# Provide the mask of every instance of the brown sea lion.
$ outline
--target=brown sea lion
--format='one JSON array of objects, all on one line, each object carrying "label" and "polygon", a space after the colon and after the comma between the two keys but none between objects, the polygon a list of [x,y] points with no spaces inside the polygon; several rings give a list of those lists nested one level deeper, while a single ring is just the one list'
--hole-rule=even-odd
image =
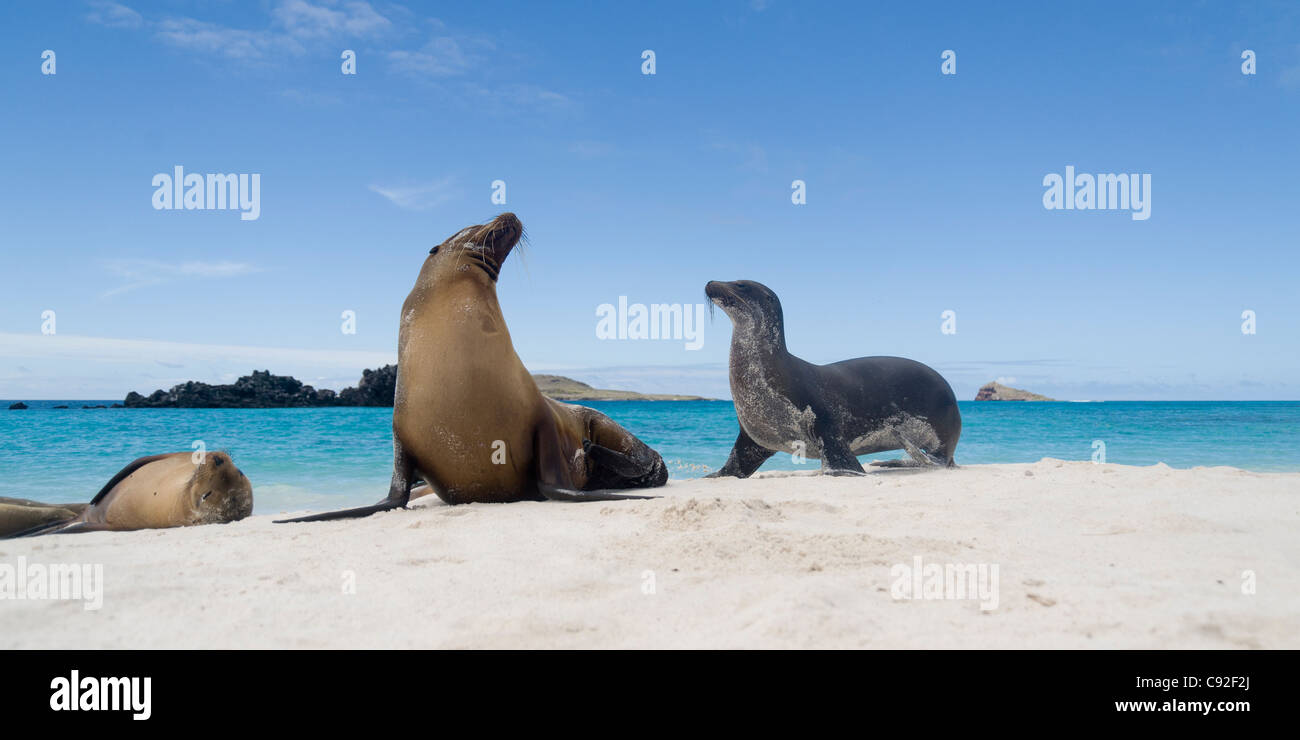
[{"label": "brown sea lion", "polygon": [[6,536],[17,537],[51,533],[162,528],[234,521],[249,516],[253,503],[251,483],[224,452],[206,452],[197,464],[190,451],[138,458],[117,473],[78,515],[65,521],[56,521]]},{"label": "brown sea lion", "polygon": [[311,521],[355,517],[406,506],[414,477],[426,480],[441,499],[450,504],[545,500],[591,501],[648,497],[619,494],[613,490],[663,486],[669,476],[660,455],[602,413],[589,408],[557,402],[544,396],[515,352],[497,297],[496,284],[503,262],[522,237],[523,226],[513,213],[504,213],[488,224],[464,228],[431,250],[401,311],[394,417],[394,470],[388,496],[376,505],[288,520]]}]

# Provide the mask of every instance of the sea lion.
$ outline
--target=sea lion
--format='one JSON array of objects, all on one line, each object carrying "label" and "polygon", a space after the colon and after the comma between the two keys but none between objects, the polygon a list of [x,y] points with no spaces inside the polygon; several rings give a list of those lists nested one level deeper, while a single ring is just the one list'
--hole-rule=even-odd
[{"label": "sea lion", "polygon": [[52,533],[163,528],[235,521],[251,514],[253,502],[251,483],[224,452],[205,452],[200,462],[195,463],[191,451],[140,457],[126,466],[111,479],[79,514],[70,519],[48,523],[8,535],[14,537]]},{"label": "sea lion", "polygon": [[496,294],[497,279],[504,261],[523,236],[523,226],[514,214],[506,212],[487,224],[462,229],[431,250],[401,311],[393,427],[394,453],[393,474],[388,496],[376,505],[286,520],[311,521],[356,517],[406,506],[415,477],[425,480],[445,503],[493,503],[533,500],[593,501],[650,497],[618,494],[614,490],[663,486],[669,475],[660,455],[605,415],[590,408],[557,402],[544,396],[515,352]]},{"label": "sea lion", "polygon": [[726,312],[733,322],[729,376],[740,432],[724,467],[707,477],[750,477],[775,452],[802,453],[808,458],[821,460],[823,473],[835,475],[864,475],[858,455],[903,448],[912,459],[876,462],[887,467],[954,465],[953,455],[961,430],[960,414],[952,388],[940,374],[920,362],[898,357],[867,357],[816,366],[790,354],[786,347],[782,307],[775,293],[760,283],[744,280],[733,282],[708,282],[705,291],[708,298]]}]

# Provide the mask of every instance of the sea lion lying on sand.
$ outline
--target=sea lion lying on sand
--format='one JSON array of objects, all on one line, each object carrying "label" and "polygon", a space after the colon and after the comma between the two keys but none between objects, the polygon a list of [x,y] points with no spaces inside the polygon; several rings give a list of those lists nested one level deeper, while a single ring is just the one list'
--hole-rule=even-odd
[{"label": "sea lion lying on sand", "polygon": [[[192,452],[179,452],[139,458],[120,470],[88,504],[70,505],[29,504],[51,510],[47,521],[23,530],[6,531],[1,537],[19,537],[52,533],[163,528],[235,521],[246,517],[252,512],[253,500],[251,483],[224,452],[204,452],[197,464]],[[76,507],[81,508],[70,518],[59,519],[54,511],[62,507],[71,511]],[[5,508],[18,514],[19,505]]]}]

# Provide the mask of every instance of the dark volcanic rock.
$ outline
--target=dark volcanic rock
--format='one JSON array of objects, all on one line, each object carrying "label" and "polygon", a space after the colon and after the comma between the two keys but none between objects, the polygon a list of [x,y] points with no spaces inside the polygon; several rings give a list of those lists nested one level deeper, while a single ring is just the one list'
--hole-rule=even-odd
[{"label": "dark volcanic rock", "polygon": [[147,397],[133,391],[128,394],[121,406],[127,408],[263,408],[361,406],[393,406],[396,377],[396,365],[390,365],[378,370],[365,370],[358,386],[336,393],[329,389],[317,390],[292,377],[273,375],[268,370],[254,371],[251,375],[242,377],[232,384],[214,385],[193,381],[174,386],[170,391],[156,390]]},{"label": "dark volcanic rock", "polygon": [[9,410],[26,410],[29,408],[25,403],[21,402],[17,402],[8,406]]},{"label": "dark volcanic rock", "polygon": [[123,402],[126,408],[257,408],[335,406],[332,392],[324,399],[313,388],[292,377],[274,375],[267,371],[255,371],[250,375],[239,378],[234,384],[214,385],[193,381],[175,386],[169,391],[157,390],[146,398],[132,391]]},{"label": "dark volcanic rock", "polygon": [[397,365],[391,364],[376,370],[365,369],[357,387],[344,389],[338,396],[339,405],[350,406],[371,406],[390,407],[394,406]]}]

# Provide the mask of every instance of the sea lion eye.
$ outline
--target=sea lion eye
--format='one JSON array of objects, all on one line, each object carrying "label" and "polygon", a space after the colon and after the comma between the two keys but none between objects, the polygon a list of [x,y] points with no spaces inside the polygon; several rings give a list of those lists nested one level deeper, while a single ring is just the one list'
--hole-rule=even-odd
[{"label": "sea lion eye", "polygon": [[437,254],[437,253],[439,249],[440,245],[432,248],[429,253],[431,255]]},{"label": "sea lion eye", "polygon": [[201,500],[202,501],[204,501],[211,495],[212,491],[209,491],[202,495]]}]

